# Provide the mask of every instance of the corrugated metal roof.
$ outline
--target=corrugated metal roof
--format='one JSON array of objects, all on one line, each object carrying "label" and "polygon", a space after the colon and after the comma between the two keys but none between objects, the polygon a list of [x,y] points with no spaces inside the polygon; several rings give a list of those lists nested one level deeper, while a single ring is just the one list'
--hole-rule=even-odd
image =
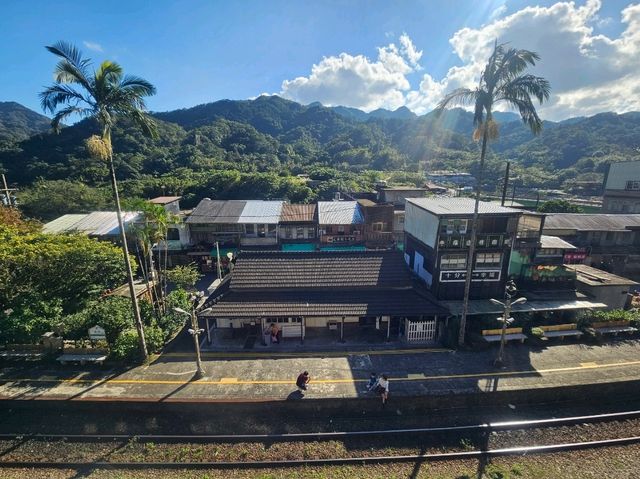
[{"label": "corrugated metal roof", "polygon": [[[475,200],[470,198],[464,198],[443,197],[439,198],[407,198],[407,202],[411,203],[436,215],[472,215],[474,212]],[[504,207],[497,203],[481,201],[479,204],[479,214],[510,214],[514,215],[522,212],[522,210],[512,208]]]},{"label": "corrugated metal roof", "polygon": [[[120,233],[116,212],[94,212],[87,214],[73,214],[65,215],[46,224],[42,230],[46,233],[55,233],[78,232],[93,236],[114,236]],[[136,212],[123,212],[123,220],[125,224],[133,222],[140,217],[140,213]]]},{"label": "corrugated metal roof", "polygon": [[541,235],[541,247],[547,249],[576,249],[576,247],[570,243],[556,236]]},{"label": "corrugated metal roof", "polygon": [[547,214],[545,221],[543,231],[556,230],[598,231],[624,231],[631,227],[640,228],[640,214],[587,214],[565,213]]},{"label": "corrugated metal roof", "polygon": [[272,201],[248,200],[238,220],[238,223],[251,224],[255,223],[262,224],[277,224],[280,220],[283,203],[283,201]]},{"label": "corrugated metal roof", "polygon": [[70,232],[68,231],[73,231],[73,226],[79,221],[89,215],[87,214],[66,214],[54,220],[47,223],[43,226],[43,232],[52,234]]},{"label": "corrugated metal roof", "polygon": [[364,223],[363,217],[357,201],[333,201],[329,202],[325,201],[320,201],[318,204],[318,214],[319,224],[328,225],[337,225],[360,224]]},{"label": "corrugated metal roof", "polygon": [[283,223],[309,222],[313,222],[315,217],[316,205],[314,204],[284,204],[282,208],[280,222]]},{"label": "corrugated metal roof", "polygon": [[244,209],[246,201],[242,200],[227,200],[229,201],[217,200],[203,199],[192,212],[187,219],[186,222],[190,224],[211,224],[215,223],[224,224],[236,224]]},{"label": "corrugated metal roof", "polygon": [[[91,236],[115,236],[120,234],[116,212],[92,212],[72,226],[71,231],[76,231],[84,233]],[[141,215],[137,212],[122,212],[125,225],[134,221]]]},{"label": "corrugated metal roof", "polygon": [[148,200],[151,203],[163,205],[179,200],[182,196],[161,196]]},{"label": "corrugated metal roof", "polygon": [[565,267],[571,270],[575,270],[577,274],[577,280],[591,286],[622,285],[634,285],[639,284],[632,280],[589,266],[581,264],[570,265],[565,265]]}]

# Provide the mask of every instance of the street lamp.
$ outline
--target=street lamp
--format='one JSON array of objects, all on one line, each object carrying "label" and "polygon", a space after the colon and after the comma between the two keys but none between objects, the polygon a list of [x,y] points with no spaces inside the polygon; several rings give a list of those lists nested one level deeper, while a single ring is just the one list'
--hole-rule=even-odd
[{"label": "street lamp", "polygon": [[492,303],[503,307],[504,311],[503,317],[497,320],[502,321],[502,325],[500,345],[498,356],[494,362],[494,365],[501,368],[503,364],[503,357],[506,340],[506,330],[508,325],[512,323],[514,319],[510,317],[511,309],[513,305],[526,303],[526,298],[522,297],[512,301],[512,297],[517,293],[517,288],[513,280],[509,280],[505,286],[504,302],[491,298],[490,300]]},{"label": "street lamp", "polygon": [[200,329],[197,321],[196,310],[195,305],[190,313],[179,307],[174,307],[173,310],[178,313],[190,317],[191,321],[191,328],[188,329],[189,334],[191,334],[194,340],[195,349],[196,353],[196,363],[197,367],[196,372],[194,376],[195,379],[200,379],[206,374],[202,367],[200,350],[199,339],[199,335],[203,333],[205,329]]}]

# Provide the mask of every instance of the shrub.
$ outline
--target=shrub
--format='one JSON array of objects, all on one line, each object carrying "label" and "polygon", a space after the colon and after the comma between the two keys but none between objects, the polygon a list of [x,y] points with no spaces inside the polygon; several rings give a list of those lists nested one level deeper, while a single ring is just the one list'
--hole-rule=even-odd
[{"label": "shrub", "polygon": [[[149,353],[155,353],[160,351],[164,345],[165,334],[161,328],[156,325],[152,326],[146,327],[145,326],[144,331],[147,348]],[[137,337],[137,331],[136,333],[136,339]]]},{"label": "shrub", "polygon": [[531,329],[531,335],[536,338],[540,339],[544,337],[544,330],[538,327],[534,327],[532,328]]},{"label": "shrub", "polygon": [[134,359],[140,356],[138,340],[138,335],[136,329],[126,329],[120,333],[116,339],[111,351],[111,354],[114,359],[121,360],[129,360]]}]

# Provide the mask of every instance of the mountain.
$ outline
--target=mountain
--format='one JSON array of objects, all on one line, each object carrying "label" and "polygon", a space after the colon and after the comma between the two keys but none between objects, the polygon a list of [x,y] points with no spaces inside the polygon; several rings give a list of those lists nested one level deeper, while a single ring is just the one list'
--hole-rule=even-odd
[{"label": "mountain", "polygon": [[25,107],[15,102],[0,102],[0,142],[20,141],[28,138],[34,134],[43,132],[49,130],[51,120],[47,117]]},{"label": "mountain", "polygon": [[[354,120],[363,122],[372,119],[413,119],[418,116],[406,107],[403,106],[393,111],[381,108],[372,111],[368,113],[355,108],[340,106],[336,106],[334,107],[330,107],[333,111],[344,117]],[[316,102],[309,105],[321,105],[320,103]]]},{"label": "mountain", "polygon": [[[161,132],[159,140],[151,141],[126,122],[117,123],[113,135],[115,159],[126,196],[141,196],[161,193],[164,187],[174,193],[226,198],[254,195],[258,198],[331,198],[334,189],[368,188],[376,179],[370,170],[386,171],[385,177],[396,175],[399,181],[420,184],[424,170],[449,169],[477,173],[478,144],[472,140],[473,114],[460,108],[417,116],[404,107],[395,111],[379,110],[368,113],[345,107],[325,107],[318,103],[303,105],[275,96],[262,96],[252,100],[236,101],[224,100],[173,111],[154,113]],[[499,112],[494,116],[499,124],[500,138],[491,142],[487,162],[487,178],[501,178],[505,160],[510,159],[521,186],[536,188],[570,188],[574,181],[601,179],[607,163],[637,158],[636,148],[640,146],[640,113],[608,113],[562,122],[545,121],[541,136],[534,137],[515,113]],[[49,180],[80,180],[91,185],[102,185],[106,176],[105,166],[88,158],[83,141],[98,130],[92,121],[82,121],[55,135],[47,132],[34,135],[0,151],[0,168],[6,171],[11,181],[19,185],[33,184],[39,177]],[[303,172],[322,183],[310,190],[294,177]]]}]

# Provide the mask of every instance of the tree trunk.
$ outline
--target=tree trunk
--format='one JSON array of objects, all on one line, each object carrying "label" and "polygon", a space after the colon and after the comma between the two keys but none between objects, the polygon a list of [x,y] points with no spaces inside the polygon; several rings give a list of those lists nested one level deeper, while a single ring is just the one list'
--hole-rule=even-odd
[{"label": "tree trunk", "polygon": [[137,298],[135,293],[134,278],[129,256],[126,234],[121,209],[112,152],[109,152],[109,157],[108,159],[110,171],[111,181],[116,209],[121,241],[126,269],[129,288],[133,310],[136,329],[138,333],[140,354],[145,362],[148,358],[148,353],[144,334],[143,325]]},{"label": "tree trunk", "polygon": [[484,171],[484,166],[488,137],[488,129],[485,123],[482,141],[481,155],[479,171],[477,180],[474,210],[471,226],[470,248],[468,252],[462,311],[459,329],[458,345],[462,346],[465,341],[467,315],[468,315],[469,298],[472,281],[472,275],[476,244],[477,229],[479,205],[481,193]]}]

